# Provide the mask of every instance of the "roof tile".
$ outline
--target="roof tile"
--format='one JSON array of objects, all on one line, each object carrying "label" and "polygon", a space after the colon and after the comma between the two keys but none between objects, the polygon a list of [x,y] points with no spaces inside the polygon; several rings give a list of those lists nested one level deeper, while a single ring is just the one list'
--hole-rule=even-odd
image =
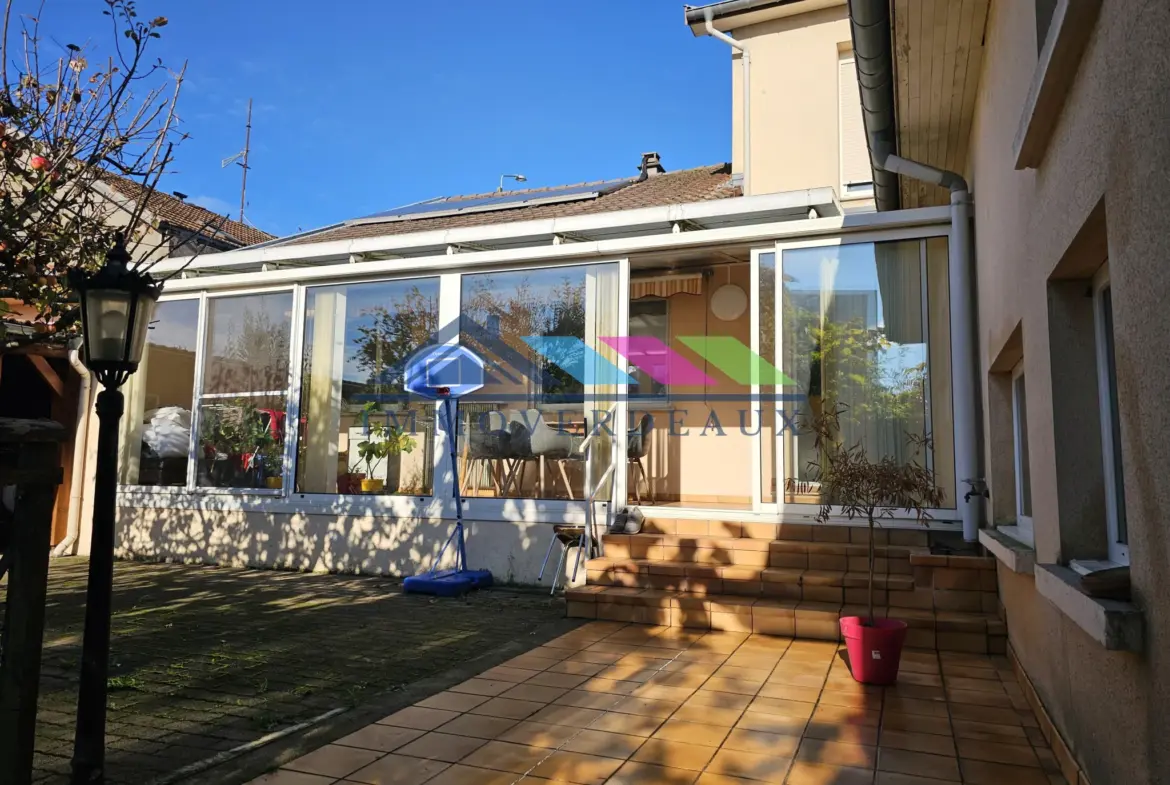
[{"label": "roof tile", "polygon": [[[147,207],[159,220],[188,231],[198,231],[213,227],[229,239],[243,246],[251,245],[274,239],[275,236],[251,226],[219,215],[214,212],[163,193],[156,191],[149,195]],[[139,183],[110,173],[102,179],[126,198],[136,202],[147,190]]]},{"label": "roof tile", "polygon": [[[413,233],[437,230],[628,210],[641,208],[690,203],[740,196],[742,189],[731,184],[730,164],[718,164],[655,175],[594,199],[556,203],[538,204],[513,208],[406,220],[393,219],[377,222],[349,223],[336,228],[289,240],[287,245],[293,245]],[[508,192],[539,198],[542,188]],[[448,202],[485,197],[491,193],[450,197]]]}]

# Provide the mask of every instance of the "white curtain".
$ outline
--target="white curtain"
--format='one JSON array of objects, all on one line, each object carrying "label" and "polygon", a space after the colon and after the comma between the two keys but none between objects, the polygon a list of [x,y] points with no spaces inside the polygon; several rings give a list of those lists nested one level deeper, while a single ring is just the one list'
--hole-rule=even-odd
[{"label": "white curtain", "polygon": [[[586,366],[586,395],[585,414],[591,428],[596,426],[598,418],[616,402],[618,387],[613,366],[618,366],[618,356],[615,350],[598,339],[605,337],[614,337],[620,334],[619,324],[620,272],[616,263],[589,266],[586,273],[585,290],[585,343],[593,352],[593,368]],[[613,443],[609,434],[603,430],[594,438],[592,456],[591,473],[595,483],[611,464]],[[612,417],[606,424],[614,434],[626,426]],[[612,488],[613,474],[606,485],[599,491],[598,498],[608,498]]]},{"label": "white curtain", "polygon": [[301,458],[300,481],[302,487],[312,492],[337,493],[340,421],[342,412],[342,383],[345,352],[346,292],[343,288],[316,291],[312,296],[312,333],[308,349],[311,353],[309,375],[304,381],[307,394],[303,396],[306,433],[303,441],[305,452]]}]

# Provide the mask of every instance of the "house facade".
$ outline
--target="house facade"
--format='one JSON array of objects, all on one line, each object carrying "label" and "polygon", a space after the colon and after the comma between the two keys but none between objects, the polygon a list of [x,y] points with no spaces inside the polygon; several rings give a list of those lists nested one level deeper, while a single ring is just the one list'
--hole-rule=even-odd
[{"label": "house facade", "polygon": [[[845,4],[779,4],[751,38],[755,93],[734,108],[733,136],[756,124],[748,156],[733,151],[732,163],[671,172],[655,152],[632,161],[630,178],[558,187],[450,197],[191,262],[170,259],[155,269],[179,274],[168,283],[146,361],[127,391],[120,545],[123,555],[402,575],[431,565],[447,537],[455,489],[446,432],[433,404],[402,393],[402,364],[427,344],[458,342],[480,353],[488,368],[487,385],[458,404],[458,470],[472,560],[504,580],[535,584],[552,536],[551,524],[578,523],[635,504],[648,514],[701,521],[717,517],[750,524],[814,518],[821,498],[808,465],[817,450],[795,426],[830,400],[854,407],[846,428],[878,450],[910,456],[906,434],[935,435],[931,461],[947,494],[931,525],[942,532],[960,532],[950,382],[949,208],[931,208],[888,215],[875,212]],[[815,77],[783,129],[823,149],[815,156],[777,155],[766,142],[784,103],[768,74],[791,70],[780,41],[794,35],[816,59]],[[388,456],[373,453],[385,427],[396,445]]]},{"label": "house facade", "polygon": [[[1163,782],[1170,669],[1158,652],[1167,621],[1164,526],[1170,483],[1158,460],[1167,442],[1167,371],[1156,361],[1160,336],[1168,334],[1165,201],[1155,197],[1169,162],[1165,8],[1109,2],[734,0],[685,10],[691,32],[729,47],[733,101],[731,163],[675,172],[648,153],[628,179],[433,200],[217,256],[163,262],[169,281],[145,363],[127,390],[118,547],[123,556],[402,575],[433,565],[447,536],[457,493],[464,499],[470,559],[505,580],[534,584],[553,537],[552,524],[578,524],[632,505],[665,524],[652,544],[614,541],[587,574],[596,607],[578,610],[605,619],[597,597],[644,584],[630,579],[658,547],[666,560],[720,550],[728,534],[827,546],[738,550],[718,567],[673,566],[644,578],[655,591],[702,585],[721,596],[766,591],[781,570],[803,569],[818,577],[771,594],[824,606],[850,602],[849,548],[863,540],[834,521],[817,523],[816,451],[799,422],[833,404],[848,407],[843,430],[873,453],[929,462],[945,495],[925,533],[910,520],[884,521],[890,613],[915,620],[919,644],[1009,654],[1069,782]],[[486,360],[485,386],[460,402],[454,434],[442,426],[436,405],[404,393],[401,370],[417,350],[444,342],[465,344]],[[935,575],[934,589],[915,584],[943,545],[995,557],[993,578]],[[678,606],[648,595],[613,617],[673,623]],[[744,603],[704,604],[702,624],[734,628]],[[1110,597],[1091,596],[1092,575],[1114,579]],[[835,637],[835,621],[804,626],[812,637]],[[906,436],[930,437],[928,453],[913,453]]]},{"label": "house facade", "polygon": [[[1170,423],[1161,405],[1170,389],[1166,370],[1151,358],[1170,324],[1163,302],[1168,292],[1165,202],[1150,195],[1170,163],[1167,53],[1161,42],[1170,29],[1170,9],[1105,1],[930,3],[850,2],[869,149],[876,163],[890,152],[965,176],[973,195],[978,389],[980,402],[982,472],[990,494],[978,540],[997,558],[998,585],[1013,663],[1068,782],[1166,782],[1168,773],[1165,701],[1170,671],[1158,650],[1167,626],[1165,513],[1170,481],[1160,467]],[[931,184],[876,171],[879,211],[946,203],[947,193]]]}]

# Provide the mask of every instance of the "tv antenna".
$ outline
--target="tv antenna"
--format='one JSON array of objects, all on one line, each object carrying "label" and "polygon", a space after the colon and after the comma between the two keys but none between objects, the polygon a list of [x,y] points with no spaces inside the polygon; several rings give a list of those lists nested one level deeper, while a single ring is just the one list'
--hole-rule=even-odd
[{"label": "tv antenna", "polygon": [[248,162],[249,158],[252,105],[251,97],[248,102],[245,143],[243,150],[221,161],[221,168],[225,168],[234,163],[242,168],[241,196],[240,201],[239,219],[240,223],[245,223],[246,187],[247,173],[250,168]]}]

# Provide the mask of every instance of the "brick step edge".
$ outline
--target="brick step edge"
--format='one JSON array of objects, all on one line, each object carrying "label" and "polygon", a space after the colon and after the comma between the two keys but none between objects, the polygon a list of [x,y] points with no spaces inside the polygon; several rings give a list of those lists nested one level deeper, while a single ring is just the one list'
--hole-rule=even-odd
[{"label": "brick step edge", "polygon": [[[730,538],[780,539],[799,540],[812,542],[857,543],[865,544],[870,540],[868,525],[742,522],[725,521],[714,519],[672,519],[650,518],[644,523],[643,532],[648,534]],[[929,530],[922,528],[885,528],[878,526],[875,531],[877,543],[904,546],[928,546]]]},{"label": "brick step edge", "polygon": [[[832,587],[867,587],[869,582],[868,572],[771,567],[759,568],[734,565],[716,565],[680,562],[616,561],[605,559],[592,559],[586,562],[587,573],[605,573],[614,576],[655,576],[665,578],[719,579],[746,582],[759,582]],[[875,585],[880,588],[911,590],[915,587],[913,575],[875,571]],[[643,588],[670,588],[659,586],[647,586]]]},{"label": "brick step edge", "polygon": [[[822,640],[840,641],[839,619],[843,616],[866,615],[867,611],[863,605],[743,597],[732,595],[696,595],[687,593],[614,587],[587,586],[566,590],[567,617],[593,619],[707,630],[755,633]],[[994,614],[953,612],[882,606],[875,606],[875,616],[903,620],[908,626],[906,645],[910,647],[962,652],[996,654],[1006,650],[1006,625]]]},{"label": "brick step edge", "polygon": [[[651,572],[587,571],[588,586],[672,591],[698,595],[730,595],[779,599],[852,603],[868,601],[868,576],[863,573],[821,573],[792,570],[754,570],[736,567],[710,568],[695,566],[690,576],[662,575]],[[911,576],[893,575],[875,575],[874,602],[912,608],[933,607],[933,596],[930,589],[918,590]]]},{"label": "brick step edge", "polygon": [[[645,532],[638,534],[602,534],[603,546],[619,549],[647,550],[657,548],[686,551],[703,550],[740,551],[751,551],[775,553],[798,553],[868,557],[868,546],[866,542],[853,542],[811,541],[798,539],[691,536],[683,536]],[[882,558],[905,558],[929,556],[930,552],[926,546],[877,544],[875,548],[875,556]]]}]

